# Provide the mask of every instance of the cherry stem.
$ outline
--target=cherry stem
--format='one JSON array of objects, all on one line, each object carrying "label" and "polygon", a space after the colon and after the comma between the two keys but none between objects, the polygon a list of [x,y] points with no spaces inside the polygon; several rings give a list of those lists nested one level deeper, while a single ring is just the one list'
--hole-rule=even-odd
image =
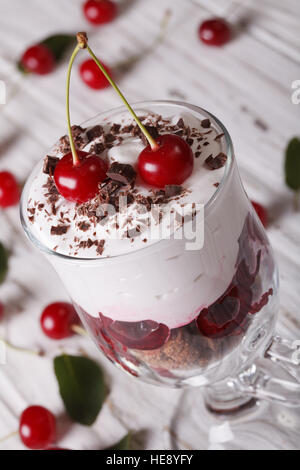
[{"label": "cherry stem", "polygon": [[14,431],[10,433],[5,436],[0,438],[0,442],[3,442],[8,439],[19,434],[19,431]]},{"label": "cherry stem", "polygon": [[18,347],[10,343],[2,338],[0,338],[0,343],[2,342],[5,346],[12,350],[19,352],[21,352],[34,355],[37,356],[41,356],[43,355],[42,351],[29,350],[27,349]]},{"label": "cherry stem", "polygon": [[66,111],[67,115],[68,131],[71,149],[72,154],[73,158],[73,165],[76,166],[80,163],[80,160],[77,153],[75,146],[71,128],[70,109],[70,82],[71,72],[74,60],[81,48],[79,44],[77,44],[73,52],[69,62],[67,74],[66,91]]},{"label": "cherry stem", "polygon": [[75,324],[71,326],[71,330],[75,332],[77,334],[81,336],[88,336],[88,334],[85,329],[78,325]]},{"label": "cherry stem", "polygon": [[148,141],[150,145],[152,150],[154,151],[158,149],[158,145],[157,143],[150,134],[140,120],[118,87],[114,81],[107,72],[102,64],[95,55],[87,43],[86,48],[89,53],[101,71],[114,89],[121,99],[133,117],[142,132]]}]

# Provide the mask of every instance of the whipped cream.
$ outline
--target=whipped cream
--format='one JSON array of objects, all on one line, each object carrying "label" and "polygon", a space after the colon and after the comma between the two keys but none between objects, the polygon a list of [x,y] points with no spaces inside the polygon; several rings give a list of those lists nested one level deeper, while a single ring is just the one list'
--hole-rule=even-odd
[{"label": "whipped cream", "polygon": [[[135,251],[156,242],[151,236],[145,222],[149,215],[141,214],[138,210],[139,203],[132,204],[114,217],[107,217],[103,223],[92,223],[86,216],[81,214],[76,204],[65,200],[62,196],[58,197],[53,206],[49,201],[49,189],[47,185],[48,175],[44,174],[41,168],[35,177],[30,188],[28,203],[28,212],[31,218],[32,230],[36,238],[46,247],[64,255],[82,258],[110,257]],[[161,126],[160,134],[169,133],[169,126],[175,129],[178,122],[190,133],[191,145],[194,155],[194,169],[192,174],[182,185],[185,191],[180,197],[180,204],[193,203],[205,204],[211,198],[223,176],[224,168],[211,171],[204,161],[210,156],[215,157],[222,151],[223,138],[213,125],[203,127],[200,120],[186,113],[182,113],[173,117],[161,118],[154,115],[148,116],[144,122]],[[116,135],[112,148],[105,149],[99,156],[107,161],[108,166],[114,162],[129,164],[136,168],[138,156],[145,146],[140,137],[127,132]],[[112,123],[98,123],[104,127],[104,134],[88,142],[87,135],[88,129],[79,135],[81,142],[81,149],[88,152],[105,141],[105,136],[110,135],[110,130],[114,124],[121,124],[123,129],[135,123],[124,113]],[[145,196],[153,196],[152,188],[146,184],[137,176],[135,187],[135,193]],[[60,158],[63,154],[59,145],[52,149],[50,154]],[[172,200],[162,208],[162,214],[169,214],[172,205]],[[104,248],[99,251],[97,241],[105,240]],[[143,228],[138,235],[135,231],[137,225]],[[65,226],[66,234],[61,230],[55,228]],[[127,236],[134,231],[134,237]],[[180,132],[182,128],[178,127],[176,132]]]}]

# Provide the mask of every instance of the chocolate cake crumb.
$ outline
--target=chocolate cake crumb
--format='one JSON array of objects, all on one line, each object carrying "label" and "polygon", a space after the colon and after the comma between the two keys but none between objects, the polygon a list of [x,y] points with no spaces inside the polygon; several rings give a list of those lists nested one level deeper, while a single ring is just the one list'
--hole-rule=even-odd
[{"label": "chocolate cake crumb", "polygon": [[209,128],[211,126],[211,122],[210,119],[206,118],[207,119],[203,119],[201,122],[201,126],[204,128]]},{"label": "chocolate cake crumb", "polygon": [[104,131],[102,126],[100,125],[95,125],[95,126],[88,130],[86,133],[88,141],[89,142],[90,142],[96,138],[101,136],[102,135]]},{"label": "chocolate cake crumb", "polygon": [[107,176],[114,181],[116,181],[125,185],[130,185],[134,183],[137,175],[136,172],[132,166],[128,164],[124,164],[116,162],[114,162],[110,167],[108,171],[107,172]]},{"label": "chocolate cake crumb", "polygon": [[56,235],[60,236],[66,234],[69,228],[69,226],[65,225],[60,225],[56,226],[52,226],[51,229],[51,235]]},{"label": "chocolate cake crumb", "polygon": [[201,154],[201,151],[196,151],[195,154],[195,158],[199,158]]},{"label": "chocolate cake crumb", "polygon": [[219,184],[221,183],[218,182],[214,183],[215,188],[216,187],[219,187]]},{"label": "chocolate cake crumb", "polygon": [[43,169],[43,173],[50,175],[48,176],[53,176],[55,168],[59,160],[59,158],[47,155],[44,160]]},{"label": "chocolate cake crumb", "polygon": [[210,156],[206,158],[205,162],[209,169],[214,170],[218,169],[224,166],[227,160],[227,156],[222,152],[221,152],[216,156],[214,157],[213,158],[211,154]]}]

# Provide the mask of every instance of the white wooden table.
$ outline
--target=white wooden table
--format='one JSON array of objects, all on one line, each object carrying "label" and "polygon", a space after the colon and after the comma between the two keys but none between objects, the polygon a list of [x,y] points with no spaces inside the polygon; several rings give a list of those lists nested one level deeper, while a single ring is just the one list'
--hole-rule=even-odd
[{"label": "white wooden table", "polygon": [[[290,193],[284,184],[282,167],[284,150],[289,139],[300,133],[300,105],[291,104],[292,82],[300,78],[299,0],[259,0],[232,2],[228,0],[123,0],[123,14],[112,25],[92,30],[82,17],[80,8],[81,0],[53,0],[49,2],[34,0],[0,0],[0,79],[6,82],[8,103],[0,108],[0,169],[12,170],[22,182],[35,164],[57,138],[65,132],[64,86],[66,67],[63,63],[53,74],[43,77],[22,77],[15,68],[15,62],[26,46],[51,33],[62,31],[74,32],[85,29],[89,32],[91,44],[105,62],[112,65],[140,53],[149,46],[156,36],[165,10],[170,8],[172,15],[165,40],[150,53],[146,54],[127,72],[119,76],[120,85],[131,102],[147,99],[182,99],[208,109],[222,120],[232,135],[242,176],[249,195],[269,208],[271,223],[268,233],[274,247],[280,270],[281,296],[280,333],[300,338],[300,214],[293,212]],[[19,346],[32,349],[45,348],[46,356],[41,358],[7,349],[7,364],[0,367],[0,438],[16,430],[20,413],[27,406],[34,403],[48,406],[59,418],[59,445],[75,449],[99,449],[114,443],[130,429],[134,432],[133,449],[285,449],[300,449],[300,411],[263,404],[254,414],[231,421],[219,421],[205,413],[200,390],[182,391],[162,389],[140,383],[115,370],[99,353],[88,339],[79,337],[58,343],[46,339],[39,329],[39,317],[43,306],[52,301],[67,298],[62,285],[43,257],[24,239],[18,218],[16,208],[0,213],[0,238],[12,251],[8,278],[0,289],[0,298],[7,306],[5,318],[0,325],[0,336]],[[64,412],[53,371],[52,358],[61,350],[76,354],[82,350],[102,363],[111,393],[92,429],[71,423]],[[97,93],[84,87],[75,71],[72,82],[72,119],[75,124],[120,103],[111,89]],[[241,25],[235,40],[222,49],[207,48],[197,39],[197,28],[200,21],[212,15],[229,15],[230,20]],[[0,442],[0,449],[23,449],[18,435]]]}]

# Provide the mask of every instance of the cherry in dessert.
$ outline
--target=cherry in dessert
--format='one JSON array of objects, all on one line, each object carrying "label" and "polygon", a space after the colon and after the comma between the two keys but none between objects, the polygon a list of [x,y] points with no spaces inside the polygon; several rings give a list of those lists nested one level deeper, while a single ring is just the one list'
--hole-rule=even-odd
[{"label": "cherry in dessert", "polygon": [[204,21],[200,26],[199,29],[199,37],[203,43],[210,45],[217,46],[221,46],[227,43],[231,39],[232,35],[231,28],[228,22],[221,18],[215,18]]},{"label": "cherry in dessert", "polygon": [[266,228],[268,224],[268,217],[267,210],[260,204],[254,201],[251,201],[252,204],[255,210],[263,225]]},{"label": "cherry in dessert", "polygon": [[18,184],[13,174],[7,171],[2,171],[0,174],[0,207],[4,208],[16,205],[19,201],[20,195],[20,189]]},{"label": "cherry in dessert", "polygon": [[57,340],[66,338],[72,336],[74,333],[71,326],[79,324],[79,319],[75,310],[73,306],[66,302],[56,302],[47,306],[42,313],[40,320],[41,326],[43,331],[49,338]]},{"label": "cherry in dessert", "polygon": [[52,52],[49,48],[42,44],[38,44],[28,48],[24,53],[21,59],[21,64],[25,71],[41,75],[44,75],[49,73],[54,69],[55,65],[55,58]]},{"label": "cherry in dessert", "polygon": [[228,336],[234,336],[243,334],[249,323],[251,315],[258,313],[267,303],[269,298],[273,293],[272,287],[262,294],[258,301],[254,301],[259,289],[256,283],[257,276],[259,272],[261,261],[262,251],[260,248],[255,255],[251,242],[252,240],[256,244],[260,244],[262,248],[266,242],[261,236],[260,232],[250,215],[247,216],[239,242],[240,248],[236,273],[229,287],[223,295],[213,304],[207,308],[201,311],[196,321],[197,327],[202,334],[210,338],[222,338]]},{"label": "cherry in dessert", "polygon": [[24,445],[31,449],[45,449],[55,441],[56,433],[56,420],[53,414],[47,409],[41,406],[31,406],[24,410],[21,416],[19,426],[19,434]]},{"label": "cherry in dessert", "polygon": [[159,137],[155,140],[157,147],[153,148],[149,145],[140,153],[138,161],[138,167],[139,173],[144,181],[150,185],[157,187],[162,188],[166,185],[174,184],[179,185],[183,183],[191,174],[193,170],[194,160],[192,149],[181,137],[174,135],[167,134]]},{"label": "cherry in dessert", "polygon": [[[80,75],[83,81],[91,88],[97,90],[106,88],[110,86],[110,83],[101,71],[96,64],[93,59],[88,59],[81,64],[80,69]],[[103,66],[109,75],[112,75],[110,69],[104,63]]]},{"label": "cherry in dessert", "polygon": [[115,2],[111,0],[89,0],[84,3],[83,8],[84,14],[87,20],[91,23],[95,25],[99,25],[103,24],[108,23],[114,20],[117,15],[118,10]]},{"label": "cherry in dessert", "polygon": [[158,324],[156,321],[148,320],[137,322],[132,322],[114,321],[100,313],[100,317],[103,323],[104,328],[111,337],[125,346],[129,348],[143,350],[150,350],[157,349],[167,342],[170,332],[169,328],[163,324]]},{"label": "cherry in dessert", "polygon": [[98,191],[98,186],[106,177],[106,172],[108,168],[106,162],[97,156],[88,154],[87,152],[77,151],[78,161],[74,164],[73,156],[71,152],[65,155],[57,164],[54,173],[54,180],[59,193],[67,200],[78,203],[83,203],[93,198]]},{"label": "cherry in dessert", "polygon": [[4,307],[2,303],[0,301],[0,320],[1,320],[4,314]]}]

